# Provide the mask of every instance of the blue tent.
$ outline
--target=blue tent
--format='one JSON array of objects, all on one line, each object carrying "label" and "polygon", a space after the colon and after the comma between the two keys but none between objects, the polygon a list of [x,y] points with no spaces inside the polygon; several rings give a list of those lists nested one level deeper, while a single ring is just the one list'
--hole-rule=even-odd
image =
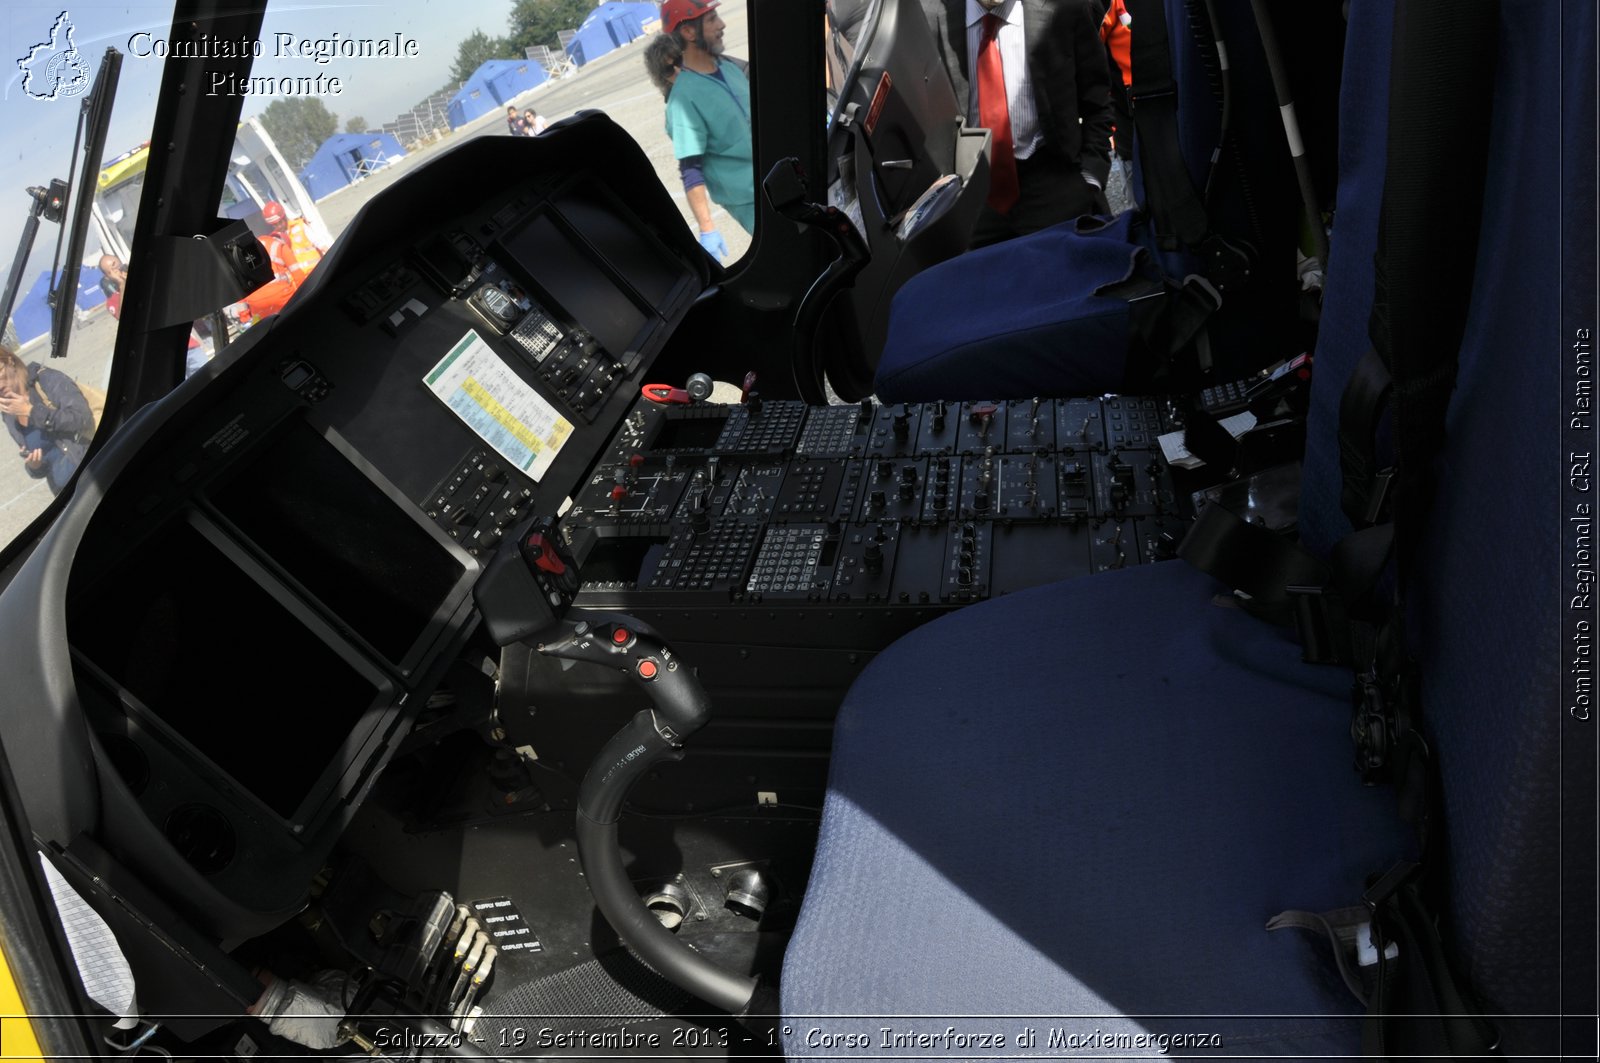
[{"label": "blue tent", "polygon": [[654,30],[659,18],[659,10],[657,4],[638,2],[608,2],[597,7],[590,13],[566,47],[567,54],[580,66],[593,60]]},{"label": "blue tent", "polygon": [[397,139],[391,134],[380,132],[336,134],[324,142],[299,173],[299,179],[314,200],[318,200],[352,183],[358,179],[403,157],[405,153]]},{"label": "blue tent", "polygon": [[[49,333],[51,324],[51,312],[48,300],[51,274],[47,271],[41,271],[28,291],[18,297],[12,315],[19,341],[26,344]],[[78,309],[87,311],[104,304],[106,298],[99,286],[101,275],[94,267],[85,267],[80,273],[76,302]]]},{"label": "blue tent", "polygon": [[546,81],[548,76],[542,66],[535,60],[490,60],[481,65],[463,85],[448,104],[448,122],[454,130],[491,111],[503,109],[510,100]]}]

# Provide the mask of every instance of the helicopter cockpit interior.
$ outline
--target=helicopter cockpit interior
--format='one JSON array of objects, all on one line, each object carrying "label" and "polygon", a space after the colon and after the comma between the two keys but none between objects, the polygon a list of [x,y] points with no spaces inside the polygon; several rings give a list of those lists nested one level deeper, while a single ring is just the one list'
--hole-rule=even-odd
[{"label": "helicopter cockpit interior", "polygon": [[[1595,973],[1572,928],[1593,930],[1593,869],[1552,840],[1592,822],[1593,724],[1567,706],[1562,624],[1594,615],[1563,574],[1574,539],[1529,529],[1527,513],[1587,519],[1573,465],[1595,428],[1569,383],[1592,278],[1593,174],[1554,147],[1593,134],[1594,10],[1559,2],[1561,64],[1512,5],[1355,2],[1277,21],[1339,28],[1307,64],[1331,79],[1305,110],[1314,167],[1298,171],[1271,99],[1243,95],[1280,58],[1247,3],[1130,3],[1135,26],[1164,17],[1177,55],[1199,22],[1233,29],[1235,108],[1217,143],[1281,143],[1258,188],[1217,166],[1221,222],[1192,246],[1163,245],[1183,208],[1083,224],[958,255],[986,189],[988,133],[965,125],[917,3],[873,0],[826,128],[823,91],[785,98],[784,79],[822,86],[819,38],[823,5],[750,0],[760,221],[747,259],[725,267],[704,252],[644,150],[604,112],[579,112],[533,137],[478,137],[435,155],[369,199],[291,301],[176,382],[184,269],[130,276],[103,434],[47,521],[8,555],[1,608],[7,892],[60,914],[24,936],[8,913],[4,946],[51,1053],[531,1058],[662,1055],[965,1059],[1077,1054],[1554,1055],[1594,1036],[1559,1022]],[[224,177],[226,148],[174,136],[175,150],[151,161],[145,194]],[[172,61],[156,132],[237,120],[237,103],[179,91],[200,67]],[[199,196],[143,210],[135,243],[219,233]],[[1428,137],[1465,83],[1484,135],[1442,163]],[[251,34],[248,5],[184,0],[176,24]],[[919,196],[952,172],[961,191],[920,223]],[[1380,695],[1416,685],[1428,709],[1385,716]],[[1203,90],[1230,68],[1188,59],[1171,74]],[[1331,252],[1303,254],[1304,193]],[[859,222],[830,200],[828,184],[854,185]],[[1348,378],[1382,411],[1362,425]],[[1083,289],[1080,261],[1116,274]],[[1376,313],[1374,255],[1389,273]]]}]

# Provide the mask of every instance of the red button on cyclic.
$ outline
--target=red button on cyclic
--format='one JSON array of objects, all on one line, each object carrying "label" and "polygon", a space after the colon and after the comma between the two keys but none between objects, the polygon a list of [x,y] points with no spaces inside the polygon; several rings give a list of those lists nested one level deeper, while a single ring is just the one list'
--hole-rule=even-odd
[{"label": "red button on cyclic", "polygon": [[637,673],[641,679],[647,680],[653,680],[656,676],[658,672],[658,666],[654,660],[647,658],[639,661],[636,667]]},{"label": "red button on cyclic", "polygon": [[632,635],[626,628],[618,627],[613,632],[612,639],[615,644],[621,645],[626,643],[631,639]]}]

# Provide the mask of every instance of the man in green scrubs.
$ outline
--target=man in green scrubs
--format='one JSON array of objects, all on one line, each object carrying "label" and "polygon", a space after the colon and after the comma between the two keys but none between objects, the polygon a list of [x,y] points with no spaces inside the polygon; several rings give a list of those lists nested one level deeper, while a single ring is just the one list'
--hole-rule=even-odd
[{"label": "man in green scrubs", "polygon": [[683,49],[682,66],[666,103],[666,129],[673,143],[690,208],[698,226],[701,245],[716,258],[726,257],[727,247],[711,216],[711,201],[724,208],[748,233],[754,230],[755,201],[749,83],[743,65],[723,55],[724,22],[716,11],[717,0],[665,0],[661,8],[663,31],[674,36]]}]

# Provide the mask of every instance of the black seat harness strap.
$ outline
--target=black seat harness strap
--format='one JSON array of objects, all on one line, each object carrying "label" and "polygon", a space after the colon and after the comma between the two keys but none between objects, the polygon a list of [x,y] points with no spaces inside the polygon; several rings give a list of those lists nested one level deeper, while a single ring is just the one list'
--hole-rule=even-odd
[{"label": "black seat harness strap", "polygon": [[[1363,781],[1394,783],[1400,817],[1415,829],[1419,856],[1371,879],[1363,900],[1370,914],[1376,973],[1363,1035],[1363,1052],[1370,1057],[1482,1055],[1494,1049],[1495,1035],[1450,966],[1436,920],[1442,888],[1435,823],[1437,776],[1421,720],[1420,672],[1406,638],[1407,591],[1421,551],[1471,299],[1488,154],[1487,137],[1499,19],[1499,0],[1410,0],[1395,6],[1386,171],[1374,268],[1374,302],[1368,328],[1373,347],[1351,377],[1340,410],[1341,506],[1356,530],[1336,547],[1325,581],[1269,593],[1262,585],[1283,571],[1282,551],[1261,550],[1266,562],[1243,588],[1256,600],[1291,599],[1308,660],[1351,662],[1356,672],[1351,729]],[[1237,552],[1208,542],[1201,531],[1200,549],[1180,548],[1180,556],[1227,559]],[[1283,919],[1275,925],[1305,926],[1306,919]]]},{"label": "black seat harness strap", "polygon": [[1267,528],[1252,524],[1220,504],[1206,506],[1180,544],[1177,556],[1241,593],[1247,610],[1264,619],[1285,625],[1293,622],[1295,611],[1293,587],[1326,587],[1332,575],[1328,563]]},{"label": "black seat harness strap", "polygon": [[1163,0],[1128,0],[1126,5],[1137,32],[1131,33],[1130,52],[1132,82],[1130,89],[1147,200],[1157,232],[1167,250],[1198,247],[1210,229],[1205,208],[1193,184],[1179,147],[1178,94],[1172,68],[1169,35]]},{"label": "black seat harness strap", "polygon": [[1389,405],[1392,381],[1387,364],[1375,349],[1369,349],[1358,363],[1342,394],[1340,409],[1339,445],[1342,481],[1341,508],[1354,528],[1364,528],[1378,523],[1387,516],[1388,486],[1394,474],[1393,463],[1382,463],[1380,434],[1383,430],[1383,416]]},{"label": "black seat harness strap", "polygon": [[[1374,307],[1368,327],[1374,350],[1389,368],[1394,466],[1387,493],[1393,497],[1395,602],[1375,644],[1371,667],[1360,677],[1383,696],[1392,738],[1387,774],[1396,787],[1400,814],[1417,830],[1420,866],[1398,865],[1371,887],[1364,899],[1372,913],[1380,981],[1363,1035],[1363,1051],[1376,1058],[1405,1054],[1482,1054],[1494,1048],[1494,1033],[1451,972],[1433,913],[1439,911],[1443,886],[1434,819],[1439,781],[1422,731],[1418,668],[1405,643],[1407,592],[1418,562],[1446,435],[1446,414],[1470,311],[1486,176],[1500,10],[1499,0],[1416,0],[1396,6],[1385,185],[1379,224]],[[1390,939],[1409,957],[1395,978],[1384,953]],[[1363,515],[1381,508],[1374,481]],[[1403,1013],[1436,1018],[1402,1020]],[[1364,423],[1379,425],[1377,413]]]}]

